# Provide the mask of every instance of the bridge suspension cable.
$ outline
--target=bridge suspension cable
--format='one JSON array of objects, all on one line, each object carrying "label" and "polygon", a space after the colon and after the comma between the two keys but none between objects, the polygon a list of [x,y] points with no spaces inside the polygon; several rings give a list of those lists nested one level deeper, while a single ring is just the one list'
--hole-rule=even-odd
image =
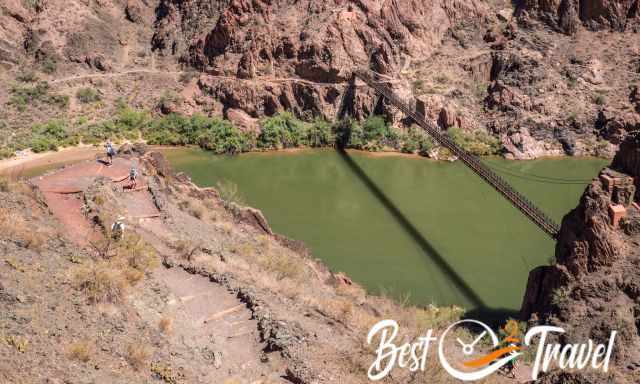
[{"label": "bridge suspension cable", "polygon": [[393,105],[411,118],[422,128],[440,145],[448,149],[475,173],[490,185],[543,231],[553,238],[557,238],[559,227],[554,221],[523,195],[516,190],[505,180],[486,165],[476,156],[466,151],[452,140],[447,134],[440,131],[439,127],[429,121],[420,113],[413,110],[388,87],[376,80],[376,75],[370,71],[361,69],[354,71],[354,75],[359,78],[385,98]]}]

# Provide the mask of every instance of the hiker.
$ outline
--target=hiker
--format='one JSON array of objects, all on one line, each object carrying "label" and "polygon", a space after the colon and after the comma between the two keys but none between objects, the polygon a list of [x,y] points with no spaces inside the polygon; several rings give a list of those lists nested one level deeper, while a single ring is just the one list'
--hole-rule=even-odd
[{"label": "hiker", "polygon": [[124,217],[120,216],[113,224],[111,228],[111,234],[113,239],[115,240],[119,240],[123,238],[124,234],[125,226],[124,221]]},{"label": "hiker", "polygon": [[136,188],[137,184],[137,178],[138,174],[137,169],[135,163],[132,163],[130,170],[129,177],[129,178],[130,183],[128,188],[132,190]]},{"label": "hiker", "polygon": [[107,157],[108,159],[108,164],[106,165],[112,165],[113,161],[113,157],[116,155],[116,151],[113,146],[113,145],[109,139],[106,144],[105,143]]}]

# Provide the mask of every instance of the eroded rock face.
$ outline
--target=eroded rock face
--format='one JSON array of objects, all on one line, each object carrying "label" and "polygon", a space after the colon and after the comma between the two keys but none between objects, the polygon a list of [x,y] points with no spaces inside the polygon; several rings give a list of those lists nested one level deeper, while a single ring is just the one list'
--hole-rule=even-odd
[{"label": "eroded rock face", "polygon": [[[640,172],[640,141],[629,137],[623,144],[611,167],[602,171],[599,177],[589,185],[581,199],[579,206],[564,218],[556,247],[556,264],[535,269],[530,274],[521,314],[527,320],[562,327],[569,332],[561,337],[561,341],[569,343],[583,341],[590,338],[601,342],[607,339],[612,330],[619,331],[614,354],[615,365],[624,370],[637,370],[640,366],[640,357],[638,349],[640,345],[640,303],[640,232],[634,231],[640,219],[640,210],[637,205],[636,185]],[[626,216],[616,225],[613,214],[612,206],[623,206]]]},{"label": "eroded rock face", "polygon": [[413,1],[394,2],[377,0],[353,1],[338,0],[324,1],[305,0],[293,3],[273,0],[232,0],[226,6],[217,8],[206,7],[203,1],[166,0],[161,2],[161,10],[154,39],[156,50],[166,55],[177,55],[186,63],[215,75],[262,80],[248,87],[233,81],[203,80],[207,92],[220,99],[226,108],[242,109],[253,117],[273,114],[274,110],[289,109],[298,114],[303,111],[332,118],[339,103],[338,96],[355,68],[365,65],[383,74],[396,72],[407,57],[419,58],[428,56],[437,48],[448,29],[461,20],[478,20],[483,18],[487,7],[479,1],[441,0],[431,2]]},{"label": "eroded rock face", "polygon": [[639,0],[525,0],[518,10],[520,14],[524,11],[537,15],[543,20],[560,30],[570,34],[575,33],[580,25],[592,30],[604,29],[609,28],[614,30],[623,31],[627,29],[637,30],[640,26]]}]

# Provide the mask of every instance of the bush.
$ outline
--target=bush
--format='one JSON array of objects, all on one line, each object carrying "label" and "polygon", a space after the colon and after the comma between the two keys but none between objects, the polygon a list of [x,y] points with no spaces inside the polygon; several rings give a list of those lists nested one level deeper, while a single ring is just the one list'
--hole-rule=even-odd
[{"label": "bush", "polygon": [[226,203],[234,203],[240,205],[245,205],[244,199],[243,199],[238,190],[238,185],[229,180],[224,180],[217,183],[217,189],[219,193],[221,199]]},{"label": "bush", "polygon": [[150,355],[148,348],[144,345],[140,343],[131,343],[127,348],[127,360],[134,370],[139,371],[144,368],[148,359]]},{"label": "bush", "polygon": [[418,143],[417,139],[413,136],[409,134],[410,135],[405,135],[402,139],[403,142],[401,150],[403,153],[407,153],[411,154],[415,153],[418,148]]},{"label": "bush", "polygon": [[[228,121],[215,118],[208,118],[203,126],[199,126],[198,131],[203,132],[198,137],[197,141],[201,148],[211,150],[218,154],[236,154],[250,150],[252,146],[250,137],[235,127]],[[192,121],[196,118],[195,116]]]},{"label": "bush", "polygon": [[30,105],[39,102],[57,106],[63,108],[67,107],[70,99],[65,95],[49,94],[50,87],[48,83],[43,81],[31,86],[16,86],[11,89],[11,93],[12,95],[8,103],[15,106],[21,111],[25,109],[26,105]]},{"label": "bush", "polygon": [[26,71],[21,73],[15,78],[20,82],[27,83],[36,82],[38,79],[36,73],[32,71]]},{"label": "bush", "polygon": [[68,348],[67,354],[70,359],[80,361],[85,363],[90,360],[93,353],[92,347],[90,341],[86,340],[82,340],[71,344]]},{"label": "bush", "polygon": [[262,127],[261,133],[258,137],[257,147],[268,149],[276,149],[296,147],[306,144],[306,137],[304,123],[296,118],[290,112],[282,112],[272,117],[265,118],[261,123]]},{"label": "bush", "polygon": [[85,293],[88,297],[89,301],[93,303],[106,302],[116,303],[122,301],[128,284],[122,272],[106,262],[101,262],[87,267],[81,267],[75,270],[73,277],[74,286]]},{"label": "bush", "polygon": [[96,102],[100,100],[100,96],[98,92],[92,88],[85,87],[87,88],[82,88],[77,91],[76,93],[76,97],[81,103],[86,104]]},{"label": "bush", "polygon": [[9,148],[0,148],[0,160],[3,159],[11,157],[15,154],[15,153],[16,152]]},{"label": "bush", "polygon": [[349,118],[338,122],[335,127],[335,137],[336,145],[341,148],[347,148],[362,149],[364,146],[364,133],[362,128],[357,121]]},{"label": "bush", "polygon": [[118,115],[116,120],[118,124],[125,130],[131,130],[142,129],[148,121],[149,116],[147,112],[133,109],[127,106],[118,109]]},{"label": "bush", "polygon": [[600,94],[593,98],[593,102],[597,105],[601,106],[605,104],[606,104],[606,99],[604,95]]},{"label": "bush", "polygon": [[434,147],[435,146],[430,136],[424,135],[423,137],[419,139],[418,144],[418,154],[422,156],[423,156],[427,157]]},{"label": "bush", "polygon": [[448,134],[454,142],[467,151],[475,155],[481,156],[497,154],[500,150],[500,143],[498,139],[482,131],[476,131],[472,133],[467,133],[458,128],[449,128],[447,132]]},{"label": "bush", "polygon": [[59,146],[70,143],[65,122],[58,120],[52,120],[47,123],[37,125],[32,128],[33,138],[30,145],[33,151],[37,153],[52,150],[57,150]]},{"label": "bush", "polygon": [[364,138],[365,142],[379,141],[389,136],[390,132],[389,128],[387,124],[384,119],[380,116],[371,116],[365,120],[363,126]]},{"label": "bush", "polygon": [[323,119],[317,118],[308,128],[306,140],[307,144],[311,147],[324,147],[333,145],[335,141],[335,137],[333,135],[330,123]]},{"label": "bush", "polygon": [[42,65],[42,71],[47,74],[52,74],[56,72],[57,70],[57,64],[55,60],[51,58],[45,58],[41,65]]},{"label": "bush", "polygon": [[34,138],[31,143],[31,147],[32,151],[36,153],[40,153],[48,151],[57,151],[58,147],[57,143],[46,138],[42,137]]}]

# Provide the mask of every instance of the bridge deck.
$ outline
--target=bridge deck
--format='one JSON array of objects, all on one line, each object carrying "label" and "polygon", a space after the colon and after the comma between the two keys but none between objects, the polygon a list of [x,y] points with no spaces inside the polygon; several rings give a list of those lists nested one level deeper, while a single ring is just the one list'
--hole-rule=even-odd
[{"label": "bridge deck", "polygon": [[446,134],[441,132],[439,128],[432,123],[428,122],[424,116],[411,108],[404,102],[388,87],[375,80],[375,75],[365,70],[356,70],[354,74],[386,99],[393,105],[415,121],[421,127],[440,145],[448,149],[475,173],[489,184],[542,230],[553,238],[557,238],[559,227],[556,223],[523,195],[517,191],[505,180],[490,169],[476,156],[468,152],[458,145]]}]

